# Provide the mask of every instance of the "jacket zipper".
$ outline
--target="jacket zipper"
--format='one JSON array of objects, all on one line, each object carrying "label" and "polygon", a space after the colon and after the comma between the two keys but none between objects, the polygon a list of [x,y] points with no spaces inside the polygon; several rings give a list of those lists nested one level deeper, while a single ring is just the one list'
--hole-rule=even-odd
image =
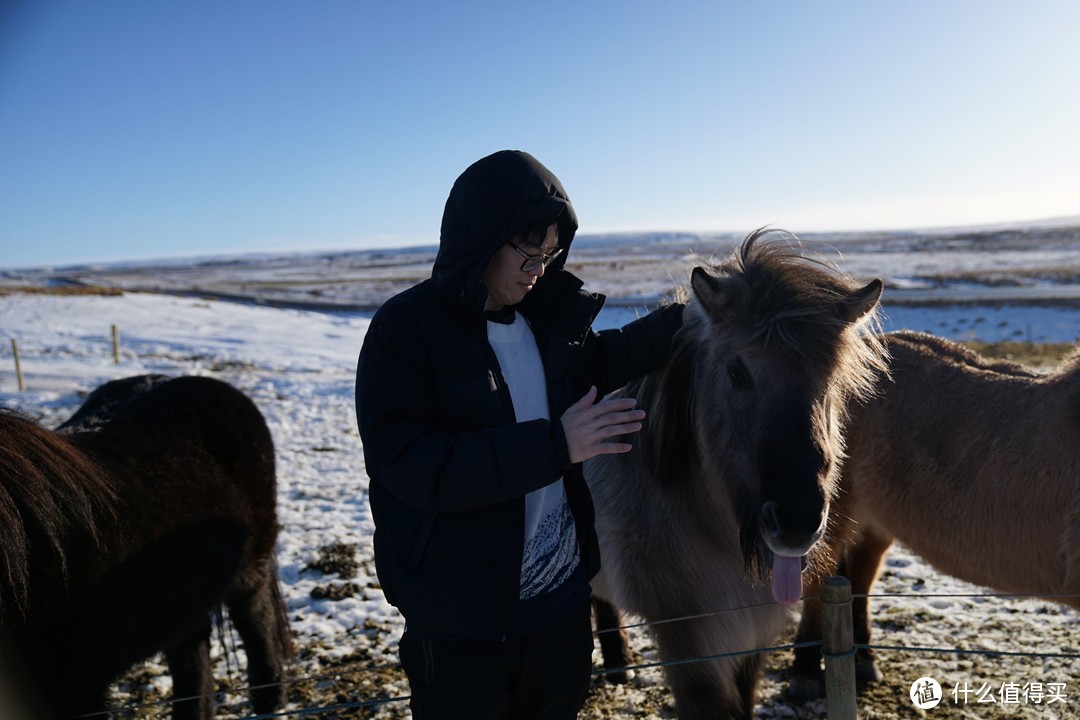
[{"label": "jacket zipper", "polygon": [[[509,635],[511,618],[514,614],[514,606],[520,597],[521,551],[519,550],[514,558],[508,552],[507,576],[504,580],[505,591],[504,612],[500,642],[507,642]],[[484,344],[490,370],[504,412],[510,422],[516,422],[516,416],[507,382],[493,350],[487,340],[485,331]],[[506,511],[512,514],[507,523],[506,548],[521,548],[523,529],[520,522],[515,522],[514,514],[524,517],[524,498],[520,498]],[[516,567],[516,574],[512,571]]]}]

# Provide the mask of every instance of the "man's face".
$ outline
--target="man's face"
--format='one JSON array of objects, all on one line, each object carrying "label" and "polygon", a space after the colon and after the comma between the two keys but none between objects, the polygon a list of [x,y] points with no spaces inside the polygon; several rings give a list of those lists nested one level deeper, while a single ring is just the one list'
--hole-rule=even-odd
[{"label": "man's face", "polygon": [[[541,263],[536,269],[526,272],[521,269],[523,263],[526,259],[511,244],[505,244],[493,257],[486,268],[482,279],[489,293],[484,310],[495,310],[520,303],[544,274],[545,268]],[[554,223],[548,227],[546,237],[540,249],[518,245],[526,253],[538,255],[551,255],[558,247],[558,226]]]}]

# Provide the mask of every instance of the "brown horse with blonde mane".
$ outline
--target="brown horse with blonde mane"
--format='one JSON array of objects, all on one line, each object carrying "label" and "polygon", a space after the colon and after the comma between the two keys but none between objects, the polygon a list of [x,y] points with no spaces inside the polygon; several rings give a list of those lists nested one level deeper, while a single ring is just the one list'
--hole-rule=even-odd
[{"label": "brown horse with blonde mane", "polygon": [[108,685],[134,664],[164,650],[173,681],[174,718],[212,718],[215,691],[210,670],[209,643],[212,613],[223,603],[243,642],[255,712],[271,712],[283,702],[283,662],[292,655],[292,645],[274,557],[277,531],[274,447],[264,418],[249,398],[227,384],[210,378],[143,376],[110,382],[92,393],[78,413],[55,432],[12,410],[0,410],[0,680],[21,692],[19,717],[67,717],[106,712]]},{"label": "brown horse with blonde mane", "polygon": [[[1006,593],[1046,597],[1080,610],[1080,351],[1076,351],[1053,372],[1043,374],[1014,363],[986,359],[950,341],[927,334],[902,332],[888,335],[891,379],[883,379],[876,397],[851,407],[841,491],[829,536],[835,567],[850,578],[855,599],[855,643],[869,644],[871,618],[866,596],[878,575],[882,559],[894,540],[900,541],[943,573]],[[813,695],[819,690],[820,654],[811,650],[796,651],[794,693]],[[806,602],[797,641],[820,639],[820,604]],[[862,648],[857,655],[858,678],[865,682],[881,678],[872,652]]]},{"label": "brown horse with blonde mane", "polygon": [[648,415],[630,453],[598,456],[586,464],[586,476],[594,498],[603,567],[593,586],[596,594],[650,622],[681,718],[752,718],[763,658],[752,651],[775,643],[788,617],[787,605],[801,598],[801,573],[815,552],[834,498],[843,445],[844,410],[852,398],[866,395],[884,365],[879,346],[859,332],[874,321],[882,285],[877,279],[862,287],[830,267],[805,256],[794,240],[766,239],[762,231],[751,235],[725,264],[694,268],[684,322],[668,365],[624,389]]}]

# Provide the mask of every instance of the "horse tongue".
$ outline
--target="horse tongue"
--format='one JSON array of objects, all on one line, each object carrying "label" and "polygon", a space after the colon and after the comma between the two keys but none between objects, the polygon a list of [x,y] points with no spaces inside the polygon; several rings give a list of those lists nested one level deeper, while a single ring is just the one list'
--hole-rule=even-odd
[{"label": "horse tongue", "polygon": [[801,558],[774,555],[772,571],[772,593],[774,598],[778,603],[791,604],[798,602],[801,598],[802,590],[801,573],[802,567]]}]

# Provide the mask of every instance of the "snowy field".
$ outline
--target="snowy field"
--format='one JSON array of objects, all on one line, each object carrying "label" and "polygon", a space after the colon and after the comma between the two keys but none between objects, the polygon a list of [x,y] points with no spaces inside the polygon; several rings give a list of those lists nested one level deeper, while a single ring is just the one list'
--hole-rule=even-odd
[{"label": "snowy field", "polygon": [[[331,708],[304,717],[408,717],[407,704],[397,700],[360,709],[355,703],[407,695],[407,686],[396,669],[396,642],[404,628],[399,616],[383,599],[375,578],[371,545],[372,523],[366,497],[367,479],[353,409],[354,364],[371,315],[368,311],[296,309],[193,297],[129,292],[113,297],[14,294],[0,297],[0,404],[23,409],[53,427],[73,412],[85,394],[107,380],[143,373],[210,375],[231,383],[252,397],[268,420],[277,450],[281,532],[278,551],[282,582],[301,657],[292,670],[289,711],[298,715],[311,707]],[[925,715],[952,717],[1080,718],[1080,661],[1051,656],[1080,653],[1076,614],[1044,601],[999,598],[933,571],[903,548],[894,548],[875,592],[903,596],[875,599],[877,643],[896,646],[967,649],[966,654],[882,652],[882,670],[898,676],[861,700],[861,716],[868,718],[917,718],[906,691],[919,676],[936,676],[947,693],[956,688],[1036,682],[1064,686],[1065,702],[1013,704],[948,701]],[[1062,300],[1040,304],[1009,302],[923,305],[885,304],[887,328],[919,329],[962,340],[1028,340],[1071,344],[1080,338],[1080,309],[1069,302],[1067,289]],[[627,687],[598,682],[582,717],[671,718],[673,713],[658,670],[639,670]],[[788,655],[772,656],[758,715],[763,718],[823,718],[823,704],[794,705],[784,700],[779,671]],[[119,703],[153,703],[170,687],[162,663],[151,661],[116,690]],[[246,682],[234,668],[229,678],[219,651],[218,677],[222,679],[222,716],[243,717],[249,707],[237,690]],[[657,293],[656,281],[633,289],[600,316],[599,327],[620,325],[637,312],[630,296]],[[27,391],[17,392],[9,339],[18,339]],[[54,270],[29,279],[30,273],[8,273],[8,284],[37,283],[62,273]],[[634,647],[647,662],[655,652],[645,632],[633,632]],[[1073,267],[1080,257],[1049,255],[1033,265]],[[121,333],[120,363],[114,364],[109,334],[114,323]],[[162,707],[151,705],[133,711],[136,717],[164,717]],[[1050,653],[1044,657],[1012,657],[992,652]],[[965,272],[986,271],[986,264],[970,263]],[[905,270],[884,274],[894,278],[915,276]],[[623,259],[602,261],[613,269]]]}]

